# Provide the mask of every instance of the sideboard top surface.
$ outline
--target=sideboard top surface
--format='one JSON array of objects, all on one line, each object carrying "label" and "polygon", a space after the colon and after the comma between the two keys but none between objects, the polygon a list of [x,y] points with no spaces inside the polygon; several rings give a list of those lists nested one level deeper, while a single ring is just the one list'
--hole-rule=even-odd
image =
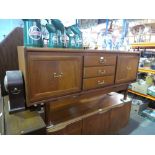
[{"label": "sideboard top surface", "polygon": [[33,52],[65,52],[63,53],[68,52],[72,52],[77,53],[75,52],[80,53],[87,53],[85,52],[90,53],[116,53],[120,54],[118,53],[123,54],[140,54],[140,52],[136,51],[121,51],[115,50],[117,51],[107,50],[101,50],[85,49],[79,49],[63,48],[50,48],[42,47],[44,48],[33,47],[29,47],[19,46],[19,48],[22,48],[26,50],[24,51],[30,52],[28,51]]}]

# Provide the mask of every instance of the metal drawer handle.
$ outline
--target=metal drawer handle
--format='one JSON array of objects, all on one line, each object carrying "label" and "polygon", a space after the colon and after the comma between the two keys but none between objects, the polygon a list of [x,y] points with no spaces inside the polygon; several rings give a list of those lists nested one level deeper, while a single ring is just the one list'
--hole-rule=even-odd
[{"label": "metal drawer handle", "polygon": [[106,62],[106,59],[104,57],[100,57],[99,63],[100,62],[102,64]]},{"label": "metal drawer handle", "polygon": [[130,69],[132,68],[127,66],[127,70],[132,70]]},{"label": "metal drawer handle", "polygon": [[60,74],[54,73],[53,74],[54,78],[61,78],[63,75],[62,71]]},{"label": "metal drawer handle", "polygon": [[98,81],[98,85],[102,85],[105,84],[104,80],[102,81]]},{"label": "metal drawer handle", "polygon": [[101,71],[103,70],[98,70],[98,74],[101,75],[105,74],[107,72],[105,70]]},{"label": "metal drawer handle", "polygon": [[22,91],[17,89],[18,88],[13,88],[15,89],[11,90],[11,93],[14,94],[18,94]]}]

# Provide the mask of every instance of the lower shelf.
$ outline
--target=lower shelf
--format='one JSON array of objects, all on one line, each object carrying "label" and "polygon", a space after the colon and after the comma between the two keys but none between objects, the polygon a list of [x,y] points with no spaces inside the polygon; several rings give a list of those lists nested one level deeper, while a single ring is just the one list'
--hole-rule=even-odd
[{"label": "lower shelf", "polygon": [[155,70],[153,70],[147,67],[142,67],[138,69],[139,72],[148,73],[155,74]]},{"label": "lower shelf", "polygon": [[151,100],[155,101],[155,97],[148,95],[142,94],[138,92],[133,91],[129,89],[128,88],[128,92],[141,96]]}]

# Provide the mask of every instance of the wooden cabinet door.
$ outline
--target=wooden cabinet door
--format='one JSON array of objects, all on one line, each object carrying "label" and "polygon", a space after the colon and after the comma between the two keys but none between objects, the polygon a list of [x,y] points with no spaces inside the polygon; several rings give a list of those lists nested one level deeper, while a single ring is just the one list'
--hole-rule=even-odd
[{"label": "wooden cabinet door", "polygon": [[82,69],[82,56],[78,56],[70,55],[71,56],[54,55],[46,53],[40,55],[36,53],[34,54],[29,54],[28,63],[28,94],[30,102],[38,101],[39,100],[43,100],[51,97],[64,95],[67,94],[80,91],[81,89]]},{"label": "wooden cabinet door", "polygon": [[126,103],[119,106],[121,107],[116,107],[111,110],[110,115],[110,131],[112,134],[116,132],[125,126],[128,122],[130,115],[131,105],[131,101],[130,103]]},{"label": "wooden cabinet door", "polygon": [[74,123],[68,125],[65,130],[65,134],[68,135],[81,135],[82,127],[82,121],[81,120]]},{"label": "wooden cabinet door", "polygon": [[109,130],[109,117],[110,119],[109,110],[108,112],[100,113],[98,113],[87,118],[83,119],[83,123],[82,134],[87,135],[95,135],[108,134]]},{"label": "wooden cabinet door", "polygon": [[115,83],[131,82],[135,80],[136,80],[138,67],[139,59],[139,57],[137,56],[123,55],[125,56],[120,55],[119,57],[118,55],[117,67],[116,74],[116,78]]}]

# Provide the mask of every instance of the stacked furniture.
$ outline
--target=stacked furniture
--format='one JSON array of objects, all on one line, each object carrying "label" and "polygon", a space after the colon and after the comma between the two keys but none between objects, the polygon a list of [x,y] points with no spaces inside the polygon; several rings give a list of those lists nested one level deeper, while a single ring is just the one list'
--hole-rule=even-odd
[{"label": "stacked furniture", "polygon": [[[45,111],[45,117],[48,133],[51,133],[55,127],[57,132],[59,130],[56,127],[60,125],[62,130],[61,123],[67,123],[70,129],[66,129],[66,124],[64,125],[65,131],[59,133],[72,134],[108,134],[117,130],[112,130],[112,122],[107,127],[106,132],[102,131],[105,129],[98,129],[101,131],[82,131],[83,128],[88,128],[82,123],[91,118],[86,116],[92,116],[93,111],[93,117],[98,117],[98,112],[106,112],[104,119],[106,123],[114,120],[112,117],[118,118],[115,123],[117,124],[118,120],[124,117],[128,121],[130,110],[130,105],[123,103],[132,103],[126,98],[129,83],[136,80],[140,53],[138,52],[109,51],[97,50],[62,49],[38,48],[32,48],[18,47],[19,68],[23,73],[25,83],[26,97],[26,107],[44,105]],[[122,89],[125,93],[125,96],[117,94],[111,97],[106,96],[108,93],[121,91]],[[116,113],[111,111],[115,111],[114,107],[118,107],[123,110],[116,110]],[[118,130],[124,125],[119,125]],[[127,124],[125,120],[122,124]],[[71,132],[66,132],[66,130],[71,130]],[[126,99],[128,100],[121,101],[121,99]],[[73,132],[77,129],[79,132]],[[99,122],[102,120],[99,117]],[[120,111],[124,112],[123,115]],[[107,100],[103,99],[107,97]],[[81,129],[77,128],[81,126]]]}]

